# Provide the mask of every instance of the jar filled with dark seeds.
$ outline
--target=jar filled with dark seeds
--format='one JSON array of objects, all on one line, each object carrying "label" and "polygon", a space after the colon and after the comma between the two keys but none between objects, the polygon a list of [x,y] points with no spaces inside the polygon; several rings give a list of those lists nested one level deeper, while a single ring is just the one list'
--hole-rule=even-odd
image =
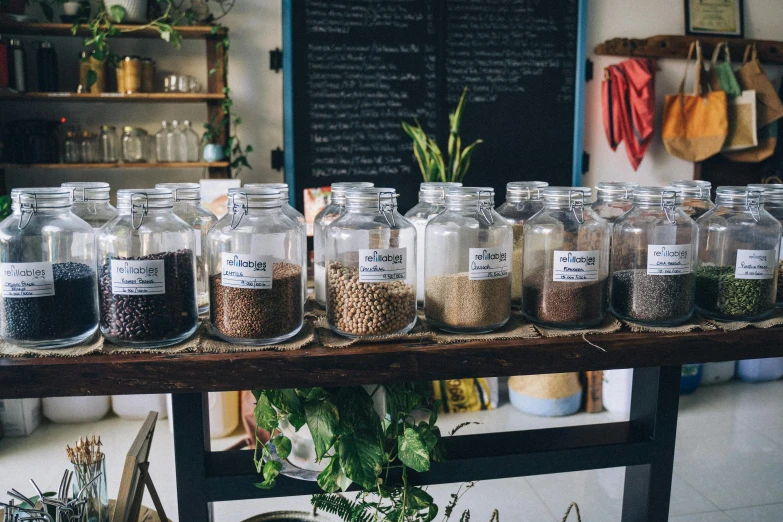
[{"label": "jar filled with dark seeds", "polygon": [[100,323],[102,333],[112,343],[124,346],[143,347],[158,347],[172,345],[185,340],[195,333],[198,323],[196,292],[196,263],[194,235],[190,226],[173,213],[173,195],[169,189],[126,189],[117,192],[118,216],[101,229],[98,238]]},{"label": "jar filled with dark seeds", "polygon": [[412,329],[416,321],[416,231],[413,224],[397,212],[397,192],[391,188],[366,188],[347,190],[345,212],[326,229],[326,254],[327,320],[331,329],[341,335],[356,338],[404,333]]},{"label": "jar filled with dark seeds", "polygon": [[279,190],[247,187],[229,189],[230,210],[208,233],[209,283],[211,304],[210,311],[211,330],[216,336],[233,343],[257,345],[279,343],[296,335],[302,329],[304,308],[302,251],[303,231],[298,223],[284,214]]},{"label": "jar filled with dark seeds", "polygon": [[590,327],[600,323],[605,317],[608,300],[608,284],[610,224],[585,205],[585,192],[579,187],[548,187],[543,189],[544,208],[526,222],[524,230],[524,241],[522,311],[525,317],[532,322],[545,326],[574,329]]},{"label": "jar filled with dark seeds", "polygon": [[677,193],[677,206],[695,221],[708,211],[712,210],[715,206],[711,199],[711,182],[703,180],[678,180],[670,183],[667,189],[674,189]]},{"label": "jar filled with dark seeds", "polygon": [[0,224],[0,292],[0,336],[9,343],[32,348],[58,348],[79,344],[92,336],[98,328],[98,310],[95,241],[92,226],[71,212],[72,192],[64,188],[22,188],[11,190],[12,214]]},{"label": "jar filled with dark seeds", "polygon": [[101,182],[65,182],[60,186],[71,191],[73,198],[72,212],[84,220],[93,227],[94,230],[99,229],[111,220],[117,215],[117,210],[110,202],[110,187],[109,183]]},{"label": "jar filled with dark seeds", "polygon": [[696,272],[696,308],[698,312],[712,319],[731,321],[754,321],[763,319],[775,310],[775,298],[779,269],[779,254],[782,226],[763,206],[761,192],[744,187],[718,187],[716,194],[716,207],[698,219],[699,239],[698,266]]},{"label": "jar filled with dark seeds", "polygon": [[[751,190],[756,190],[761,192],[762,204],[764,208],[768,212],[783,225],[783,184],[752,184],[747,187]],[[783,308],[783,284],[780,283],[783,276],[783,243],[779,251],[778,274],[776,289],[776,296],[775,300],[777,308]]]},{"label": "jar filled with dark seeds", "polygon": [[193,230],[195,244],[197,293],[197,301],[199,314],[205,313],[209,310],[208,265],[206,244],[208,231],[217,221],[217,217],[201,203],[201,192],[199,183],[161,183],[156,185],[156,188],[172,190],[174,201],[173,213],[190,225]]},{"label": "jar filled with dark seeds", "polygon": [[655,187],[636,187],[633,197],[634,204],[631,210],[616,220],[613,229],[611,265],[611,308],[613,313],[620,318],[641,323],[665,326],[680,324],[690,318],[694,309],[695,276],[694,272],[698,233],[695,222],[676,206],[676,191]]}]

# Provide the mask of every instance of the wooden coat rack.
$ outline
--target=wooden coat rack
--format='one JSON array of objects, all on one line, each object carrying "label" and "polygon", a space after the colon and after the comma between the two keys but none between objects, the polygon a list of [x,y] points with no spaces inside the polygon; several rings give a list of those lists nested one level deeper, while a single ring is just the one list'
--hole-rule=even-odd
[{"label": "wooden coat rack", "polygon": [[778,41],[717,37],[673,35],[658,35],[642,39],[614,38],[597,45],[594,50],[595,55],[609,55],[631,57],[665,58],[686,59],[690,44],[698,39],[702,45],[704,56],[710,56],[718,42],[728,42],[731,54],[735,61],[741,61],[745,49],[748,44],[756,44],[758,52],[758,58],[762,63],[783,64],[783,42]]}]

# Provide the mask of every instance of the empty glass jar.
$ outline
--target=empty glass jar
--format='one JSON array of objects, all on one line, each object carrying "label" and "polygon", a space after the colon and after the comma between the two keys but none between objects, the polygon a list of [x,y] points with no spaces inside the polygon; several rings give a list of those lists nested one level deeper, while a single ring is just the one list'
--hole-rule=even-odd
[{"label": "empty glass jar", "polygon": [[678,207],[693,219],[696,220],[715,206],[711,199],[711,182],[700,180],[679,180],[670,183],[669,187],[677,191],[678,199]]},{"label": "empty glass jar", "polygon": [[116,127],[108,125],[102,125],[99,137],[100,161],[106,163],[115,163],[119,161],[120,151],[119,139],[117,135]]},{"label": "empty glass jar", "polygon": [[217,217],[201,204],[200,183],[161,183],[156,185],[156,188],[167,189],[172,192],[174,202],[173,207],[173,212],[192,227],[194,235],[196,263],[197,299],[199,314],[205,313],[209,310],[208,264],[206,244],[208,231],[217,221]]},{"label": "empty glass jar", "polygon": [[371,188],[375,184],[368,182],[337,182],[331,184],[331,193],[330,202],[315,216],[313,224],[313,248],[314,270],[314,282],[315,298],[318,304],[325,308],[326,302],[325,232],[327,227],[344,212],[347,190],[353,188]]},{"label": "empty glass jar", "polygon": [[425,300],[424,309],[428,322],[440,329],[452,332],[489,332],[503,326],[510,318],[511,295],[511,269],[513,237],[512,225],[494,210],[494,189],[486,187],[461,187],[448,189],[445,198],[445,211],[430,221],[426,228],[425,253]]},{"label": "empty glass jar", "polygon": [[174,202],[172,192],[166,189],[124,189],[117,192],[118,216],[101,229],[98,236],[99,287],[100,303],[100,326],[104,337],[114,344],[138,347],[158,347],[176,344],[189,338],[196,330],[198,322],[196,294],[196,270],[195,241],[191,226],[173,213]]},{"label": "empty glass jar", "polygon": [[416,231],[412,224],[397,211],[397,194],[393,188],[365,188],[349,190],[346,195],[345,213],[334,221],[326,230],[326,248],[327,320],[331,329],[344,336],[355,338],[408,332],[416,323]]},{"label": "empty glass jar", "polygon": [[425,241],[425,229],[430,220],[445,210],[445,191],[452,187],[461,187],[463,183],[451,182],[426,182],[420,184],[419,202],[405,214],[406,219],[410,220],[416,229],[417,233],[417,304],[421,309],[424,305],[424,263]]},{"label": "empty glass jar", "polygon": [[143,129],[127,126],[123,128],[122,147],[122,151],[123,161],[129,163],[148,162],[148,133]]},{"label": "empty glass jar", "polygon": [[34,348],[58,348],[77,344],[91,337],[98,328],[98,308],[96,274],[95,241],[92,227],[71,211],[72,192],[63,188],[17,188],[11,190],[12,214],[0,223],[0,283],[2,290],[0,301],[0,337],[12,344]]},{"label": "empty glass jar", "polygon": [[584,204],[585,193],[581,188],[567,187],[548,187],[543,189],[544,208],[526,222],[524,232],[522,311],[527,319],[540,325],[563,328],[586,328],[598,324],[604,319],[608,301],[608,275],[609,239],[612,226]]},{"label": "empty glass jar", "polygon": [[513,225],[513,247],[511,277],[511,293],[512,307],[517,308],[521,307],[522,285],[522,270],[524,227],[525,222],[543,208],[542,197],[542,189],[550,184],[546,182],[536,181],[528,181],[524,182],[509,182],[506,187],[506,201],[496,211]]},{"label": "empty glass jar", "polygon": [[699,239],[698,266],[696,272],[696,308],[699,313],[713,319],[753,321],[764,318],[774,311],[779,263],[779,250],[782,230],[780,222],[762,207],[760,191],[750,190],[746,187],[726,186],[717,188],[716,207],[698,219]]},{"label": "empty glass jar", "polygon": [[214,334],[232,343],[249,344],[270,344],[283,341],[297,334],[302,329],[304,310],[303,275],[305,268],[302,264],[303,231],[299,224],[283,214],[279,190],[246,187],[229,189],[229,196],[233,203],[228,213],[208,233],[209,257],[209,283],[211,300],[210,323]]},{"label": "empty glass jar", "polygon": [[613,222],[630,209],[633,204],[633,199],[632,199],[634,188],[640,185],[635,182],[600,182],[596,187],[596,199],[592,206],[597,215],[611,222]]},{"label": "empty glass jar", "polygon": [[[783,225],[783,184],[750,184],[747,189],[760,191],[762,194],[762,198],[761,202],[765,210]],[[781,283],[781,277],[783,274],[783,241],[779,249],[778,282],[776,288],[776,307],[783,307],[783,286]]]},{"label": "empty glass jar", "polygon": [[65,182],[60,185],[71,192],[73,204],[71,210],[75,214],[92,226],[96,230],[100,228],[117,215],[117,210],[110,202],[110,184],[103,182]]},{"label": "empty glass jar", "polygon": [[691,317],[694,309],[695,274],[695,261],[698,245],[698,231],[695,222],[680,209],[676,207],[676,193],[672,190],[655,187],[637,187],[633,194],[634,204],[631,210],[616,220],[613,229],[611,265],[611,308],[614,315],[627,320],[654,325],[668,326],[683,323]]}]

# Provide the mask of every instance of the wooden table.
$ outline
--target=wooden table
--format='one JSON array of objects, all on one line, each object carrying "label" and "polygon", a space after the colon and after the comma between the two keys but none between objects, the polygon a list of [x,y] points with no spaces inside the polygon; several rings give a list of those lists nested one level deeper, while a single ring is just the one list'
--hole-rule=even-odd
[{"label": "wooden table", "polygon": [[420,342],[365,344],[336,349],[317,346],[293,352],[258,352],[234,354],[118,355],[93,355],[76,358],[0,359],[0,398],[149,393],[174,393],[175,456],[177,469],[179,520],[194,522],[207,522],[210,502],[274,496],[304,495],[316,492],[316,484],[282,477],[272,491],[263,491],[251,485],[258,480],[249,453],[240,451],[211,452],[205,392],[260,388],[330,386],[485,376],[499,376],[635,368],[630,421],[596,425],[450,437],[445,440],[450,459],[445,463],[434,463],[430,471],[413,476],[415,484],[433,484],[492,479],[623,466],[627,467],[622,520],[664,522],[668,517],[679,395],[681,364],[783,356],[783,327],[764,330],[751,328],[735,332],[710,331],[681,334],[637,334],[626,332],[598,336],[512,340],[441,345]]}]

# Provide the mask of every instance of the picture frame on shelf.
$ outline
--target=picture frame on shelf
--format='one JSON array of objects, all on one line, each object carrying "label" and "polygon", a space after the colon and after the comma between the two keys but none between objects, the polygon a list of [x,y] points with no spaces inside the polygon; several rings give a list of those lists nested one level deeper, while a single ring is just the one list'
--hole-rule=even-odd
[{"label": "picture frame on shelf", "polygon": [[744,38],[744,0],[684,0],[685,18],[685,31],[686,35],[703,36],[734,37]]}]

